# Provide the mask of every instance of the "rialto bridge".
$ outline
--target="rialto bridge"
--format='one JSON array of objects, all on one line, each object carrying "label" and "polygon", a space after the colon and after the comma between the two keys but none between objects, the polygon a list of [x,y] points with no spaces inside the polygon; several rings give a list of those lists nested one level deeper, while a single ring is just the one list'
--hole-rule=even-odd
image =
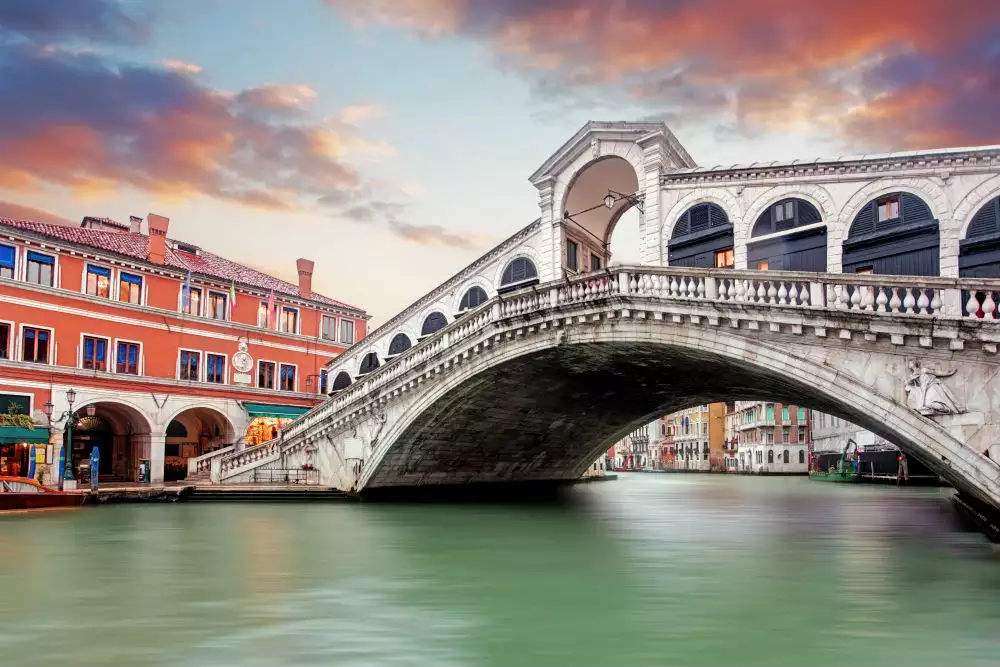
[{"label": "rialto bridge", "polygon": [[[1000,444],[1000,322],[1000,146],[699,169],[665,125],[651,123],[590,123],[546,161],[531,179],[538,190],[541,217],[402,311],[329,365],[332,397],[284,430],[277,442],[209,459],[213,481],[244,482],[261,468],[315,467],[326,484],[362,493],[424,486],[574,479],[607,447],[645,420],[689,406],[722,400],[771,400],[801,405],[842,417],[884,437],[933,468],[964,493],[1000,508],[1000,467],[988,454]],[[615,266],[607,246],[616,223],[632,207],[639,211],[641,265]]]}]

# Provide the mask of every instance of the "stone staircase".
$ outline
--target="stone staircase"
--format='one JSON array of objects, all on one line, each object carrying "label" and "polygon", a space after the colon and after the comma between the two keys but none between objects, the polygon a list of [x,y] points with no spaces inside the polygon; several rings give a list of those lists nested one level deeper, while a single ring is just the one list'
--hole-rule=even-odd
[{"label": "stone staircase", "polygon": [[327,487],[311,486],[265,486],[223,485],[196,486],[187,493],[185,498],[186,502],[219,502],[242,503],[260,502],[271,503],[300,503],[345,501],[351,498],[341,491]]}]

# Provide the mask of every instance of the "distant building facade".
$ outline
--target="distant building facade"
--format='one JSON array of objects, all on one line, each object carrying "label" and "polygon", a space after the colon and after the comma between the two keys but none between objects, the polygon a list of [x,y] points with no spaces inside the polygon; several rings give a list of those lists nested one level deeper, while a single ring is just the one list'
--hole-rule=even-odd
[{"label": "distant building facade", "polygon": [[811,449],[810,411],[804,407],[767,402],[735,402],[734,419],[739,441],[737,455],[739,470],[743,472],[769,474],[802,474],[807,472]]}]

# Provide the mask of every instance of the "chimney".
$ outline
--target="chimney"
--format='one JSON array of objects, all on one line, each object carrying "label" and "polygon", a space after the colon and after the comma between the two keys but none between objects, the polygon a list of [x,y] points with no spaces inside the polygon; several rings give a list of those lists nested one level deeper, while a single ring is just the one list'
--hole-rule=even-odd
[{"label": "chimney", "polygon": [[314,266],[314,262],[307,259],[301,258],[296,261],[298,275],[299,295],[301,298],[308,299],[312,297],[311,283]]},{"label": "chimney", "polygon": [[168,218],[158,215],[150,213],[147,217],[149,230],[148,249],[148,260],[153,263],[158,264],[165,264],[166,238],[169,222]]},{"label": "chimney", "polygon": [[137,216],[130,216],[130,231],[135,234],[141,234],[141,228],[142,218]]}]

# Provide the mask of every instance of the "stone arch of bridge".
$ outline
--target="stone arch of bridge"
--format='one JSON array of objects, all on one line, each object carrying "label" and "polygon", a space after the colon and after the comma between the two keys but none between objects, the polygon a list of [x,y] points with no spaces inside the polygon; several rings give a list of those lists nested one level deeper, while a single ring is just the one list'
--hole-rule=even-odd
[{"label": "stone arch of bridge", "polygon": [[[634,200],[620,195],[636,195],[641,188],[635,165],[627,159],[618,155],[604,155],[591,160],[577,170],[568,183],[558,213],[563,218],[570,215],[570,221],[567,225],[568,233],[582,236],[581,241],[590,242],[606,257],[608,244],[615,227],[623,215],[634,206]],[[612,207],[608,208],[604,201],[610,191],[616,198]]]},{"label": "stone arch of bridge", "polygon": [[904,357],[889,355],[892,375],[866,373],[864,380],[834,362],[846,354],[839,345],[824,359],[790,355],[785,346],[746,338],[724,330],[654,321],[621,319],[613,326],[584,327],[516,338],[451,370],[394,418],[357,482],[357,490],[376,494],[379,488],[405,487],[444,479],[457,483],[575,479],[606,449],[638,426],[663,414],[706,403],[736,400],[768,400],[792,403],[838,416],[882,436],[931,467],[957,487],[991,503],[1000,497],[997,475],[983,474],[982,455],[966,447],[939,424],[900,403],[901,387],[895,376],[905,376]]}]

